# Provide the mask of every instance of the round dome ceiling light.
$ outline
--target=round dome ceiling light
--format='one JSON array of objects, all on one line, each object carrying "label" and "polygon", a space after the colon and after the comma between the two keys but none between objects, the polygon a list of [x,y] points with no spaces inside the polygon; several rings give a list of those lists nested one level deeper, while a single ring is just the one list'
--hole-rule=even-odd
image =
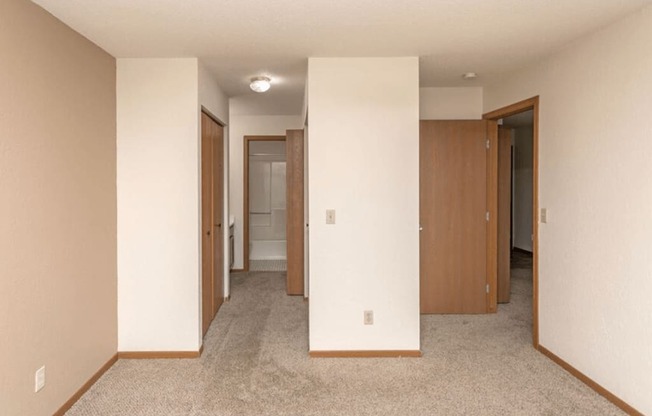
[{"label": "round dome ceiling light", "polygon": [[462,78],[466,80],[472,80],[477,78],[477,73],[473,72],[467,72],[462,75]]},{"label": "round dome ceiling light", "polygon": [[271,79],[267,77],[262,76],[260,77],[255,77],[251,79],[250,88],[254,91],[258,93],[263,93],[269,90],[271,86]]}]

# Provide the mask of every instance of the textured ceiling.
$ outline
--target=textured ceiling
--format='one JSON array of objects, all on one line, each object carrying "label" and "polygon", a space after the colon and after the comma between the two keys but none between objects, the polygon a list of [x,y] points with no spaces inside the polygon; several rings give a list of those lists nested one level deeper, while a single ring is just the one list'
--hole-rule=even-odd
[{"label": "textured ceiling", "polygon": [[[267,101],[279,100],[283,113],[300,109],[308,57],[325,56],[420,56],[421,86],[481,85],[500,73],[518,68],[552,53],[572,41],[649,4],[650,0],[316,0],[33,0],[38,4],[116,57],[199,57],[230,97],[248,94],[248,78],[265,73],[274,78],[274,85]],[[478,80],[464,83],[459,76],[466,71],[476,71],[479,75]]]}]

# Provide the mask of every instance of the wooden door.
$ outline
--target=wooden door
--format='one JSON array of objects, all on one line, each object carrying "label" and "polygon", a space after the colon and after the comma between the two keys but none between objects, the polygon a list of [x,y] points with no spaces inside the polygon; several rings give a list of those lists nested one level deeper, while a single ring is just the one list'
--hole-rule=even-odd
[{"label": "wooden door", "polygon": [[510,282],[511,226],[511,196],[512,192],[511,171],[511,155],[512,151],[511,140],[511,130],[506,128],[500,127],[498,130],[498,244],[497,248],[498,254],[498,260],[497,264],[498,268],[498,303],[506,303],[510,301]]},{"label": "wooden door", "polygon": [[202,285],[201,291],[202,295],[202,323],[203,335],[207,332],[213,316],[212,307],[213,244],[212,233],[213,226],[212,209],[212,161],[213,157],[212,140],[212,120],[206,114],[202,113],[201,118],[201,198],[202,262],[202,275],[201,279]]},{"label": "wooden door", "polygon": [[487,213],[491,211],[489,189],[491,178],[490,152],[486,149],[490,122],[483,120],[473,121],[421,121],[420,128],[420,304],[422,313],[485,313],[490,310],[490,299],[487,288],[491,289],[490,265],[488,266],[491,250],[488,243],[492,233],[487,221]]},{"label": "wooden door", "polygon": [[304,295],[304,139],[303,130],[287,130],[286,135],[286,195],[287,201],[286,206],[287,270],[287,295]]},{"label": "wooden door", "polygon": [[224,141],[223,127],[211,119],[212,159],[212,201],[213,235],[213,253],[212,292],[213,296],[212,301],[212,317],[214,317],[222,304],[224,299],[223,286],[224,254],[224,230],[228,228],[228,224],[223,224],[224,157]]}]

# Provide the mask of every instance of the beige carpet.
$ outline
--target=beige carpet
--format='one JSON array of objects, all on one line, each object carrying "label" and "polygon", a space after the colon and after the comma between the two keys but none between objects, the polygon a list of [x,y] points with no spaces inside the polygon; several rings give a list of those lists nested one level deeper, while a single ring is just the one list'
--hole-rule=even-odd
[{"label": "beige carpet", "polygon": [[249,260],[249,271],[253,272],[258,271],[268,271],[283,272],[287,271],[287,260]]},{"label": "beige carpet", "polygon": [[619,410],[532,348],[530,331],[531,278],[528,269],[515,269],[513,273],[513,302],[501,306],[499,314],[480,316],[422,316],[422,358],[370,359],[311,359],[307,357],[307,307],[302,298],[284,296],[284,273],[259,273],[234,275],[232,283],[232,300],[224,305],[206,337],[204,355],[198,360],[119,360],[70,411],[69,415],[419,415],[612,415],[621,414]]}]

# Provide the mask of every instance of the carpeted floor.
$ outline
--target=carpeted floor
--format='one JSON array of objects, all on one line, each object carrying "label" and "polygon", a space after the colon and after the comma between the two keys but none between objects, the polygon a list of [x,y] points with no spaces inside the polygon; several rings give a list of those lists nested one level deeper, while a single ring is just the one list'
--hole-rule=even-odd
[{"label": "carpeted floor", "polygon": [[287,260],[249,260],[249,271],[253,272],[256,271],[270,271],[283,272],[287,271]]},{"label": "carpeted floor", "polygon": [[70,416],[89,415],[390,415],[621,415],[618,409],[536,351],[531,347],[531,272],[526,268],[514,268],[512,304],[500,305],[498,314],[478,316],[421,316],[423,358],[345,359],[312,359],[307,357],[307,304],[299,297],[289,297],[284,294],[285,282],[284,273],[235,274],[232,279],[232,300],[222,307],[205,340],[204,354],[200,359],[177,360],[119,360],[69,412]]}]

